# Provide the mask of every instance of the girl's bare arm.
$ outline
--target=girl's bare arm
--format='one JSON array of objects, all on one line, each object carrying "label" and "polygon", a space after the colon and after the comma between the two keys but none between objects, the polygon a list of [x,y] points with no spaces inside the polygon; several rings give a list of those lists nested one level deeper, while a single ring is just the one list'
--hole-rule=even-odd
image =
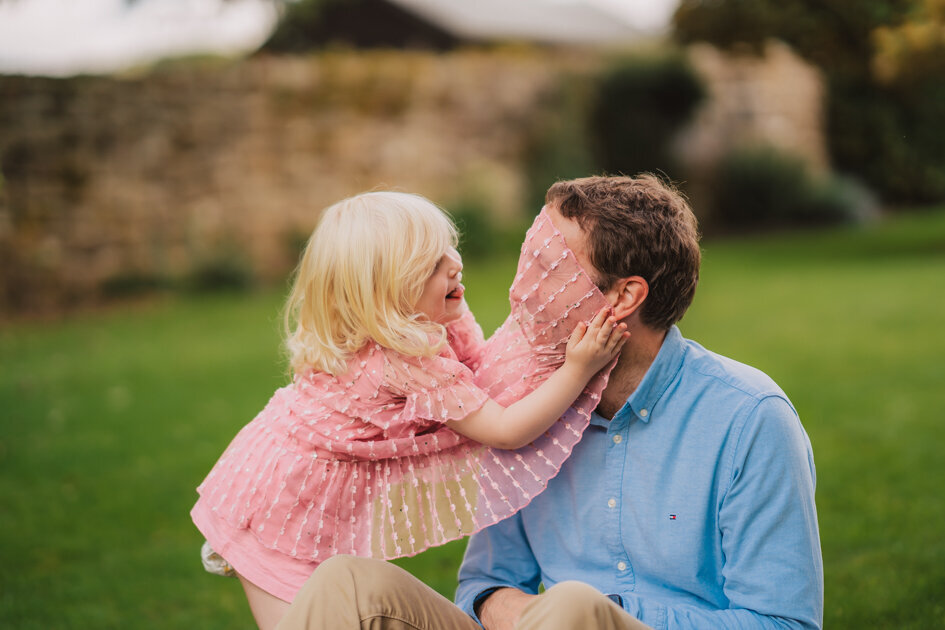
[{"label": "girl's bare arm", "polygon": [[506,408],[489,399],[479,410],[460,420],[450,421],[446,424],[456,432],[489,446],[505,449],[515,449],[530,443],[544,433],[575,401],[592,377],[618,354],[629,335],[625,325],[608,316],[608,308],[603,308],[589,324],[581,323],[576,327],[567,344],[565,363],[534,391]]}]

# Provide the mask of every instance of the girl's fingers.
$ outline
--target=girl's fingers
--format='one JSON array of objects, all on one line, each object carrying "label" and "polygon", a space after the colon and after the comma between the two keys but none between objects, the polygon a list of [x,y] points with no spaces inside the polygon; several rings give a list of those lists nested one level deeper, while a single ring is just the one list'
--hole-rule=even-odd
[{"label": "girl's fingers", "polygon": [[572,341],[576,343],[581,341],[587,336],[586,342],[595,344],[601,347],[603,351],[609,354],[615,354],[629,335],[626,331],[626,323],[619,322],[610,314],[611,310],[609,307],[604,307],[594,316],[590,322],[579,322],[572,334]]},{"label": "girl's fingers", "polygon": [[604,307],[597,313],[591,321],[589,327],[596,331],[602,328],[608,318],[608,314],[609,308]]},{"label": "girl's fingers", "polygon": [[608,336],[603,342],[607,350],[611,350],[615,347],[622,335],[624,325],[615,323]]},{"label": "girl's fingers", "polygon": [[610,338],[608,345],[608,349],[613,352],[615,352],[621,348],[630,336],[630,333],[626,331],[626,324],[620,324],[615,330],[615,334]]},{"label": "girl's fingers", "polygon": [[612,317],[608,317],[603,325],[599,334],[599,339],[601,343],[607,343],[613,337],[616,330],[617,324],[616,320]]},{"label": "girl's fingers", "polygon": [[579,322],[572,332],[571,340],[574,342],[580,341],[584,336],[588,329],[588,325],[583,322]]},{"label": "girl's fingers", "polygon": [[606,320],[609,313],[610,309],[609,307],[602,307],[595,317],[595,318],[601,325]]}]

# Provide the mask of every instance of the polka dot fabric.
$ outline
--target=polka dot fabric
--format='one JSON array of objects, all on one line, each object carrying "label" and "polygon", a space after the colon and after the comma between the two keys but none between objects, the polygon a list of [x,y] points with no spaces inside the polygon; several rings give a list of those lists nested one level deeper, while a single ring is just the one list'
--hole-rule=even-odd
[{"label": "polka dot fabric", "polygon": [[514,514],[541,492],[579,441],[607,381],[612,364],[596,375],[573,406],[540,439],[516,451],[488,448],[451,431],[442,423],[467,417],[491,397],[506,406],[530,393],[563,363],[566,341],[577,322],[590,320],[607,302],[579,265],[543,209],[526,237],[510,295],[511,315],[487,342],[469,311],[447,327],[449,343],[439,355],[427,358],[407,357],[372,343],[351,359],[347,373],[339,377],[312,371],[277,391],[261,413],[236,436],[202,484],[191,516],[210,544],[242,574],[270,592],[290,601],[311,568],[338,553],[385,558],[404,557],[464,536]]}]

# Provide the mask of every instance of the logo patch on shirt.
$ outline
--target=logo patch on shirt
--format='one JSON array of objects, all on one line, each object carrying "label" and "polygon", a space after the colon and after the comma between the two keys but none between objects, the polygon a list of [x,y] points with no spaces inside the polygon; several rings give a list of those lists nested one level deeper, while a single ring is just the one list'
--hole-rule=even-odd
[{"label": "logo patch on shirt", "polygon": [[677,520],[677,515],[675,514],[670,514],[669,517],[670,520]]}]

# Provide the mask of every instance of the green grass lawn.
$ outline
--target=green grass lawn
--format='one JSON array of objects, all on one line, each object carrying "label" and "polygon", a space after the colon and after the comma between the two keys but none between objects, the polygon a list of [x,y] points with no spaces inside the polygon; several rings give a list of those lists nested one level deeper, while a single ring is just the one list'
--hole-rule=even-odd
[{"label": "green grass lawn", "polygon": [[[268,294],[166,300],[53,323],[20,323],[0,328],[0,628],[252,628],[252,621],[237,583],[203,573],[196,555],[201,541],[187,514],[195,498],[194,489],[238,428],[253,416],[285,378],[278,343],[280,295]],[[826,627],[945,628],[945,244],[945,211],[863,229],[706,243],[702,285],[682,331],[711,349],[764,369],[782,385],[796,405],[812,440],[818,468],[818,503],[826,573]],[[467,265],[468,299],[488,333],[503,320],[515,257]],[[399,562],[446,595],[452,594],[462,541]]]}]

